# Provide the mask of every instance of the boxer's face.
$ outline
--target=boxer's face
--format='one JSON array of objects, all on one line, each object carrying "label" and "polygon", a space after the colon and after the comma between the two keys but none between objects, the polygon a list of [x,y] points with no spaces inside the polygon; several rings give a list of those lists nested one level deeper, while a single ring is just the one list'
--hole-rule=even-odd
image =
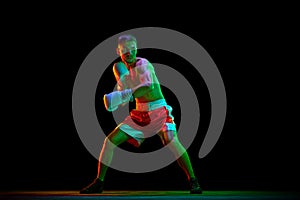
[{"label": "boxer's face", "polygon": [[123,61],[129,63],[135,62],[136,58],[137,50],[137,46],[135,42],[133,41],[129,41],[127,42],[126,42],[119,44],[117,49],[118,53]]}]

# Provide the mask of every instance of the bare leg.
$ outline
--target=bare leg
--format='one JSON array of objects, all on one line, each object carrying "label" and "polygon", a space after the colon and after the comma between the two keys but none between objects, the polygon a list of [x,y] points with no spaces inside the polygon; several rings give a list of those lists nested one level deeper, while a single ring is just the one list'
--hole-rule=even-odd
[{"label": "bare leg", "polygon": [[[97,178],[91,183],[80,191],[81,194],[89,194],[102,193],[104,185],[104,180],[106,172],[112,160],[114,148],[129,139],[129,136],[118,128],[116,128],[105,138],[101,152],[99,157]],[[102,163],[104,162],[105,164]]]},{"label": "bare leg", "polygon": [[190,161],[189,156],[186,150],[183,146],[178,139],[176,133],[175,135],[173,131],[169,131],[165,132],[160,132],[159,134],[165,146],[166,145],[168,144],[168,146],[175,156],[180,167],[182,168],[186,175],[190,184],[190,193],[193,194],[202,194],[202,189],[199,184],[198,180],[195,176],[192,165]]},{"label": "bare leg", "polygon": [[[112,160],[114,151],[114,148],[119,145],[128,140],[130,136],[129,136],[124,132],[118,128],[116,128],[105,138],[101,152],[99,157],[98,170],[97,178],[103,181],[105,181],[104,180],[106,173],[107,170]],[[107,164],[102,164],[105,163]]]},{"label": "bare leg", "polygon": [[195,176],[193,168],[189,158],[189,156],[186,150],[183,146],[178,139],[177,135],[172,131],[167,131],[169,132],[160,132],[159,134],[163,141],[164,145],[167,145],[168,143],[168,146],[175,156],[177,160],[177,162],[184,172],[189,180],[192,178],[195,178]]}]

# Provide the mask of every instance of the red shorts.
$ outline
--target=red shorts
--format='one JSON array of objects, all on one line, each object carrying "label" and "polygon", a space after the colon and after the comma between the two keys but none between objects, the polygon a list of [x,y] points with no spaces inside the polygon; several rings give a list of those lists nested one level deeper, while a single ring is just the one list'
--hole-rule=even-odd
[{"label": "red shorts", "polygon": [[151,137],[161,131],[174,131],[176,134],[176,125],[174,122],[174,118],[171,113],[172,111],[172,107],[166,104],[165,98],[159,100],[147,103],[137,103],[136,109],[133,109],[130,113],[130,115],[126,117],[124,121],[117,126],[126,133],[132,137],[127,141],[137,147],[141,145],[145,138]]}]

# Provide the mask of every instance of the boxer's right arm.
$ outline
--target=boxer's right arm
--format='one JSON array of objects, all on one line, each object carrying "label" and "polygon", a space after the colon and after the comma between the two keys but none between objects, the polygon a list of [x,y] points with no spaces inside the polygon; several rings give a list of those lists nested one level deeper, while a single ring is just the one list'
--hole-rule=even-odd
[{"label": "boxer's right arm", "polygon": [[[123,62],[117,62],[119,63],[115,63],[113,67],[113,72],[117,82],[117,89],[118,91],[122,91],[128,89],[130,89],[129,88],[126,81],[126,76],[129,76],[129,71],[126,66]],[[134,100],[133,96],[131,96],[130,101],[131,102],[135,101]]]},{"label": "boxer's right arm", "polygon": [[129,102],[131,98],[132,94],[132,90],[130,89],[124,89],[126,90],[119,91],[115,91],[108,94],[105,94],[103,98],[104,104],[106,109],[111,112],[117,109],[119,105]]},{"label": "boxer's right arm", "polygon": [[126,89],[126,84],[124,80],[125,78],[125,76],[129,75],[129,71],[124,63],[120,62],[116,63],[115,63],[113,67],[113,71],[115,78],[117,82],[117,89],[118,91],[122,91],[122,90]]},{"label": "boxer's right arm", "polygon": [[119,91],[115,91],[108,94],[105,94],[103,98],[105,107],[109,111],[113,111],[117,109],[119,105],[123,105],[125,104],[132,99],[132,91],[131,89],[127,89],[125,81],[124,82],[125,76],[129,75],[129,72],[125,64],[121,62],[117,62],[119,63],[115,63],[113,67],[113,71],[115,78],[117,82],[117,90]]}]

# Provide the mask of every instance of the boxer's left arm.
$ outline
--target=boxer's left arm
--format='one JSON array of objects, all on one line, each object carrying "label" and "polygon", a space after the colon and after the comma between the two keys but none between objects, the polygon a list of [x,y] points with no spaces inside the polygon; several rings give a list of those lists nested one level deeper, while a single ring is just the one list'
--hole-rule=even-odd
[{"label": "boxer's left arm", "polygon": [[151,91],[154,87],[152,74],[154,73],[154,69],[151,63],[147,61],[142,65],[142,66],[138,68],[138,72],[140,77],[140,84],[132,88],[132,91],[134,98],[137,98],[142,96]]}]

